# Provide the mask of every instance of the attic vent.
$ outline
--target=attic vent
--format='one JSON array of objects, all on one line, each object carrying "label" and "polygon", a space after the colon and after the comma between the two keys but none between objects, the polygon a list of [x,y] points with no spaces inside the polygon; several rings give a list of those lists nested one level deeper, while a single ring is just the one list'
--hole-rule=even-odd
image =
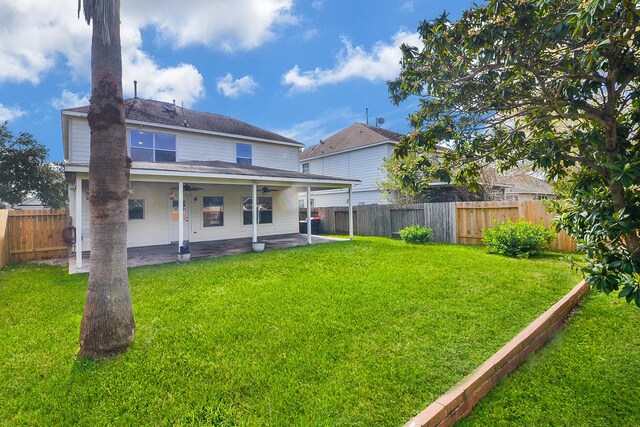
[{"label": "attic vent", "polygon": [[164,109],[167,111],[172,112],[176,112],[176,106],[172,104],[164,104]]}]

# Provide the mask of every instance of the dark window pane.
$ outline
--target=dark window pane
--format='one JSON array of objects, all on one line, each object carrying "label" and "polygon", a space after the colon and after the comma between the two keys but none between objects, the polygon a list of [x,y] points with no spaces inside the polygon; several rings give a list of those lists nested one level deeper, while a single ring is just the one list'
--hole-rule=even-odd
[{"label": "dark window pane", "polygon": [[176,160],[176,152],[174,151],[156,150],[155,157],[155,161],[158,162],[175,162]]},{"label": "dark window pane", "polygon": [[148,148],[153,149],[153,132],[145,132],[132,130],[130,135],[131,137],[131,148]]},{"label": "dark window pane", "polygon": [[302,168],[302,172],[305,173],[309,173],[309,163],[303,163]]},{"label": "dark window pane", "polygon": [[207,197],[206,195],[203,199],[203,207],[202,211],[203,217],[203,227],[223,226],[223,196]]},{"label": "dark window pane", "polygon": [[268,224],[272,223],[272,211],[260,211],[259,214],[259,223],[262,224]]},{"label": "dark window pane", "polygon": [[138,161],[153,162],[153,150],[144,148],[133,148],[132,146],[131,151],[131,157],[133,161]]},{"label": "dark window pane", "polygon": [[155,133],[155,148],[163,150],[176,151],[176,137],[175,135],[160,133]]},{"label": "dark window pane", "polygon": [[258,209],[259,211],[266,210],[272,210],[272,202],[273,198],[271,197],[258,197]]},{"label": "dark window pane", "polygon": [[144,200],[139,199],[137,200],[128,200],[128,219],[131,220],[140,219],[144,219]]},{"label": "dark window pane", "polygon": [[238,164],[245,165],[249,165],[249,167],[252,163],[250,158],[237,158],[236,164],[237,163]]},{"label": "dark window pane", "polygon": [[250,225],[253,223],[252,218],[252,211],[243,211],[243,225]]}]

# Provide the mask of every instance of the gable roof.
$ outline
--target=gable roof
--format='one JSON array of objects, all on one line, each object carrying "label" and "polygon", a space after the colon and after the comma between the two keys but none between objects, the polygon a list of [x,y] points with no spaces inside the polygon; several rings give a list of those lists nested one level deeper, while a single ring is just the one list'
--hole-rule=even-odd
[{"label": "gable roof", "polygon": [[501,175],[498,179],[498,183],[506,186],[506,193],[529,194],[534,194],[553,195],[554,193],[551,186],[547,181],[528,174],[517,173]]},{"label": "gable roof", "polygon": [[307,149],[300,153],[300,160],[308,159],[363,147],[387,142],[395,145],[403,135],[390,130],[375,127],[360,123],[355,123],[338,132],[317,144]]},{"label": "gable roof", "polygon": [[[127,121],[145,122],[145,123],[165,125],[173,127],[206,131],[220,134],[235,135],[269,141],[280,142],[302,146],[302,144],[294,140],[230,117],[212,113],[198,111],[180,107],[175,104],[139,98],[132,98],[124,101],[125,105],[125,117]],[[88,115],[89,106],[65,109],[61,113],[70,112]]]}]

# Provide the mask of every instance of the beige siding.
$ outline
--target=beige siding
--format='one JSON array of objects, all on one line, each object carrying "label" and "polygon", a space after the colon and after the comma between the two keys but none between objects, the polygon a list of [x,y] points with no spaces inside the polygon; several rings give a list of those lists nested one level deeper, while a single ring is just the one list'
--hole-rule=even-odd
[{"label": "beige siding", "polygon": [[80,118],[73,118],[70,122],[70,144],[69,161],[77,163],[88,163],[90,154],[90,130],[87,120]]},{"label": "beige siding", "polygon": [[[144,126],[143,130],[176,134],[176,155],[177,161],[192,161],[213,160],[235,163],[235,142],[247,143],[252,145],[253,165],[278,169],[298,171],[298,147],[264,142],[255,142],[238,139],[180,131],[175,131],[159,128]],[[86,119],[80,118],[72,118],[70,126],[70,153],[69,162],[89,163],[90,130]],[[130,131],[140,128],[135,126],[129,126],[127,130],[127,140],[130,140]]]},{"label": "beige siding", "polygon": [[273,168],[294,171],[298,171],[298,154],[299,150],[295,147],[264,143],[253,143],[253,165],[257,166]]},{"label": "beige siding", "polygon": [[[185,239],[192,242],[247,237],[251,237],[253,230],[251,225],[242,225],[242,197],[251,195],[252,190],[250,186],[211,185],[198,185],[201,191],[186,192],[184,197],[187,201],[189,221],[185,226]],[[169,244],[177,235],[178,222],[172,220],[169,193],[177,184],[163,183],[133,182],[130,199],[143,199],[145,218],[141,220],[129,220],[128,225],[128,247],[134,247]],[[298,216],[297,193],[293,188],[282,188],[277,192],[268,193],[273,199],[273,224],[260,224],[258,228],[258,236],[294,233],[298,232]],[[219,227],[202,227],[202,196],[224,196],[224,225]],[[77,227],[82,230],[82,243],[84,252],[90,250],[90,220],[89,203],[86,199],[87,185],[86,180],[83,185],[83,198],[82,227]],[[70,191],[70,211],[72,215],[75,211],[75,191]]]},{"label": "beige siding", "polygon": [[[314,207],[341,207],[348,206],[348,189],[343,189],[341,190],[331,190],[319,192],[313,192],[311,198],[314,202]],[[383,195],[379,192],[374,190],[370,191],[356,191],[354,190],[352,194],[354,206],[366,204],[385,204],[386,202]],[[306,206],[306,193],[300,193],[299,200],[304,200],[303,205]]]},{"label": "beige siding", "polygon": [[216,160],[228,162],[235,162],[235,143],[232,139],[228,139],[210,136],[200,135],[193,135],[185,133],[178,133],[176,138],[177,158],[178,161],[187,161]]},{"label": "beige siding", "polygon": [[[190,241],[203,241],[247,237],[251,237],[253,232],[252,225],[243,225],[242,204],[242,196],[251,196],[251,186],[204,185],[202,191],[197,192],[197,201],[191,200],[191,220]],[[273,224],[259,224],[258,231],[259,236],[278,234],[296,233],[298,229],[298,217],[297,194],[292,188],[282,188],[281,191],[269,193],[268,197],[273,197]],[[203,196],[224,196],[224,225],[217,227],[203,227],[202,212],[202,200]],[[259,191],[258,196],[263,196]]]}]

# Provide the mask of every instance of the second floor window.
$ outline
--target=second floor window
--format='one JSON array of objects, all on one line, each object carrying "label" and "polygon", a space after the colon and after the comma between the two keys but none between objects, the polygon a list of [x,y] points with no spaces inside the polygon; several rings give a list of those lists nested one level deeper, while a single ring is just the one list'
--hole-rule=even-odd
[{"label": "second floor window", "polygon": [[154,132],[147,132],[136,130],[131,130],[130,135],[130,150],[132,161],[159,162],[176,162],[176,135]]},{"label": "second floor window", "polygon": [[302,172],[305,173],[309,173],[310,169],[309,168],[309,163],[303,163],[302,166]]},{"label": "second floor window", "polygon": [[240,143],[236,143],[236,163],[243,165],[252,165],[252,146],[249,144]]}]

